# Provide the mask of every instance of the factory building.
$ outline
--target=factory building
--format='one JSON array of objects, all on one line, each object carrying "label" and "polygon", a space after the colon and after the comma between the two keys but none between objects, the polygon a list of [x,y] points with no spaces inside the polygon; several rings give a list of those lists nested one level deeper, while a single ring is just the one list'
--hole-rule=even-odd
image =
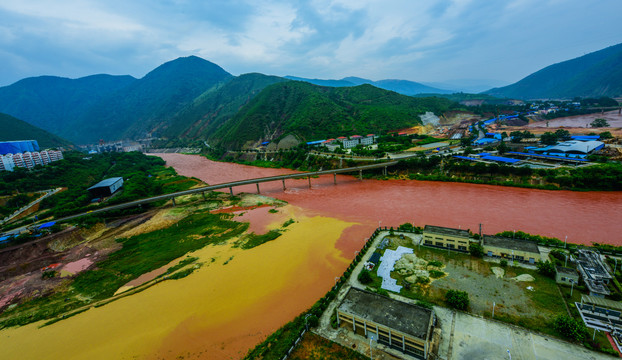
[{"label": "factory building", "polygon": [[93,198],[99,198],[106,197],[110,196],[118,190],[123,186],[123,177],[116,177],[114,178],[110,178],[103,180],[87,189]]},{"label": "factory building", "polygon": [[492,257],[503,258],[513,261],[519,261],[534,264],[541,259],[540,252],[537,243],[533,241],[495,236],[488,235],[484,235],[482,241],[482,245],[484,249],[484,253],[488,256]]},{"label": "factory building", "polygon": [[462,251],[468,251],[470,237],[470,233],[466,230],[443,227],[429,225],[425,225],[423,232],[423,243],[424,245]]},{"label": "factory building", "polygon": [[350,288],[344,299],[336,310],[339,325],[348,329],[359,335],[369,338],[373,337],[378,343],[419,359],[428,359],[434,344],[433,336],[435,317],[433,310],[396,300],[363,290]]}]

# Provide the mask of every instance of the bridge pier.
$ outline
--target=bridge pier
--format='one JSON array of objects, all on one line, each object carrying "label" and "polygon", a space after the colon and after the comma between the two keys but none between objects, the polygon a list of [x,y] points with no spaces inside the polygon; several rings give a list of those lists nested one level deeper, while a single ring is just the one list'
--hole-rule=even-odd
[{"label": "bridge pier", "polygon": [[308,176],[308,180],[309,188],[311,188],[311,178],[312,177]]},{"label": "bridge pier", "polygon": [[336,173],[333,173],[334,177],[334,185],[338,184],[337,183],[336,178]]},{"label": "bridge pier", "polygon": [[362,180],[362,170],[359,170],[359,180],[363,181]]},{"label": "bridge pier", "polygon": [[387,176],[387,167],[384,167],[383,170],[383,175],[386,176]]},{"label": "bridge pier", "polygon": [[233,192],[232,187],[229,187],[231,197],[232,195],[233,197]]},{"label": "bridge pier", "polygon": [[282,179],[283,191],[287,190],[286,189],[285,183],[285,179]]},{"label": "bridge pier", "polygon": [[173,196],[172,201],[174,208],[176,205],[175,199]]},{"label": "bridge pier", "polygon": [[202,194],[204,201],[208,200],[206,198],[205,192],[202,192]]},{"label": "bridge pier", "polygon": [[256,183],[257,191],[258,194],[260,194],[260,192],[259,183]]}]

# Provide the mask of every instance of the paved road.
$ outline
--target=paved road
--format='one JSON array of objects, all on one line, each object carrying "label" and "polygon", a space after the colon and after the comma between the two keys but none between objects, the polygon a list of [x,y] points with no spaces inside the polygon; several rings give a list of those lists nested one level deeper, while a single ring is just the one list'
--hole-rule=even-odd
[{"label": "paved road", "polygon": [[585,360],[612,359],[613,357],[588,350],[583,347],[560,340],[533,333],[527,330],[502,323],[462,313],[439,307],[435,307],[436,314],[441,324],[443,335],[439,350],[440,359],[467,360],[510,359],[506,350],[510,350],[513,359],[555,360],[559,359],[568,360]]}]

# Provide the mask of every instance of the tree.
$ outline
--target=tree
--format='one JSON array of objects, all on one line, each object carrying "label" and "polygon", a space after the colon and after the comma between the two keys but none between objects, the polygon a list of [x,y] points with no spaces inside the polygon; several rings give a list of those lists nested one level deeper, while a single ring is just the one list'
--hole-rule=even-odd
[{"label": "tree", "polygon": [[559,129],[555,131],[555,134],[558,140],[565,141],[570,140],[571,138],[571,136],[568,130],[563,129]]},{"label": "tree", "polygon": [[558,139],[556,135],[554,133],[548,132],[543,133],[540,138],[541,143],[545,144],[546,145],[554,145],[556,144]]},{"label": "tree", "polygon": [[474,242],[469,245],[469,251],[472,256],[477,257],[482,257],[484,253],[484,249],[482,245]]},{"label": "tree", "polygon": [[558,332],[565,337],[573,340],[579,342],[586,338],[587,334],[587,329],[585,325],[581,322],[576,321],[575,319],[566,315],[559,315],[554,322],[554,329]]},{"label": "tree", "polygon": [[556,273],[556,269],[554,264],[548,260],[544,261],[546,262],[538,261],[537,264],[538,272],[543,275],[551,278],[555,278]]},{"label": "tree", "polygon": [[318,326],[319,322],[319,321],[318,317],[314,315],[310,315],[307,319],[307,325],[313,328]]},{"label": "tree", "polygon": [[466,310],[469,305],[469,300],[468,293],[464,291],[454,290],[448,290],[445,294],[445,299],[448,305],[453,308],[460,310]]},{"label": "tree", "polygon": [[596,119],[590,123],[591,127],[597,128],[604,127],[608,127],[610,126],[606,119],[600,118],[598,118]]},{"label": "tree", "polygon": [[601,139],[609,139],[613,138],[613,135],[608,131],[604,131],[606,132],[602,132],[599,134]]},{"label": "tree", "polygon": [[502,141],[497,148],[499,154],[505,154],[509,149],[506,143]]},{"label": "tree", "polygon": [[363,269],[359,274],[358,276],[358,280],[363,284],[368,284],[372,282],[373,280],[370,273],[367,269]]}]

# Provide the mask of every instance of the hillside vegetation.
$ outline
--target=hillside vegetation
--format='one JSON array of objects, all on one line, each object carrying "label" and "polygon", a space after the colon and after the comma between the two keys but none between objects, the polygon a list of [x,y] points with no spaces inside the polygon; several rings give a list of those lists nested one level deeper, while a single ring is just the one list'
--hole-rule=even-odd
[{"label": "hillside vegetation", "polygon": [[603,96],[614,97],[622,95],[622,43],[577,58],[552,65],[530,75],[516,83],[505,87],[491,89],[484,93],[499,97],[529,99],[589,97],[599,97]]},{"label": "hillside vegetation", "polygon": [[0,133],[0,141],[27,140],[36,140],[42,150],[47,148],[68,147],[73,146],[70,142],[35,126],[29,124],[21,120],[6,114],[0,113],[0,128],[4,129]]},{"label": "hillside vegetation", "polygon": [[235,115],[243,105],[247,104],[253,97],[266,87],[275,83],[288,80],[274,76],[269,76],[257,73],[250,73],[231,78],[230,80],[218,86],[211,88],[200,95],[190,104],[173,116],[162,128],[161,135],[170,139],[180,137],[186,139],[192,139],[205,137],[213,133],[224,123]]},{"label": "hillside vegetation", "polygon": [[[86,112],[91,107],[106,97],[136,81],[132,76],[115,76],[102,74],[89,76],[77,79],[72,79],[50,76],[46,76],[27,78],[5,87],[0,87],[0,112],[5,113],[60,136],[69,139],[68,135],[73,125],[72,120],[77,118]],[[73,137],[69,140],[77,142],[79,138]]]},{"label": "hillside vegetation", "polygon": [[217,130],[211,137],[212,141],[229,148],[234,148],[262,140],[275,140],[287,134],[293,134],[307,141],[332,137],[359,134],[378,133],[410,127],[420,124],[419,116],[429,110],[438,114],[449,109],[454,105],[450,100],[438,98],[415,98],[384,90],[369,85],[335,88],[316,86],[305,82],[291,81],[269,86],[242,108],[228,123]]}]

